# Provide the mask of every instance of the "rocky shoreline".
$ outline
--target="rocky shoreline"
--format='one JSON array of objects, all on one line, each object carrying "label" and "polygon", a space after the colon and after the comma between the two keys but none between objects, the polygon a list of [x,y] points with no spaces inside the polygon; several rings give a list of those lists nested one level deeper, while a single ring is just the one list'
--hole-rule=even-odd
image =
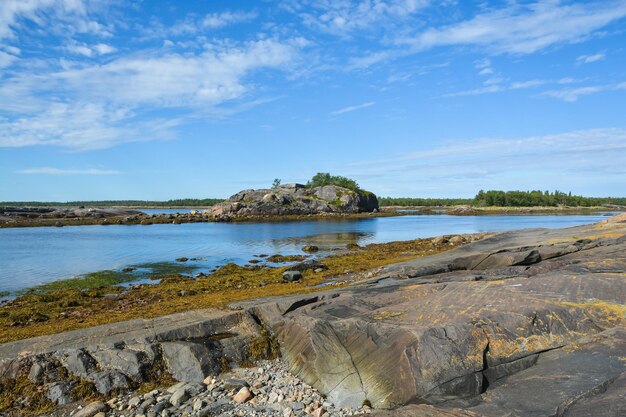
[{"label": "rocky shoreline", "polygon": [[327,212],[313,214],[257,215],[215,216],[209,208],[192,209],[187,213],[165,214],[148,214],[129,208],[88,209],[89,215],[76,214],[76,209],[66,209],[46,208],[45,215],[41,214],[41,208],[19,207],[11,207],[11,211],[5,211],[5,207],[0,207],[0,228],[85,226],[134,225],[176,224],[214,222],[231,222],[235,223],[258,222],[287,222],[309,220],[327,221],[399,216],[415,214],[432,215],[484,216],[493,215],[542,215],[561,214],[565,215],[590,214],[601,212],[622,212],[625,208],[606,208],[602,207],[588,208],[571,207],[563,208],[492,208],[434,207],[382,207],[376,212],[347,213]]},{"label": "rocky shoreline", "polygon": [[[618,416],[626,409],[623,393],[626,386],[626,294],[626,217],[622,215],[600,223],[563,229],[534,229],[499,233],[439,254],[384,266],[345,286],[297,295],[284,295],[231,303],[228,310],[196,310],[147,320],[142,319],[0,344],[0,391],[11,392],[10,397],[0,395],[0,403],[8,416],[39,409],[39,414],[89,416],[148,415],[152,416],[187,415],[350,415],[358,411],[384,415],[421,416]],[[229,379],[243,379],[239,386],[226,384]]]}]

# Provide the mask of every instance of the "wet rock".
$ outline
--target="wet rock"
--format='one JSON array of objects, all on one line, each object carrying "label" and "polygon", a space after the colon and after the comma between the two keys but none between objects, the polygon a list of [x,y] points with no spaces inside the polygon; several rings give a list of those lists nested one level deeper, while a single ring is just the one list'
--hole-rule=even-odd
[{"label": "wet rock", "polygon": [[302,251],[309,253],[317,252],[319,251],[319,247],[314,245],[306,245],[302,247]]}]

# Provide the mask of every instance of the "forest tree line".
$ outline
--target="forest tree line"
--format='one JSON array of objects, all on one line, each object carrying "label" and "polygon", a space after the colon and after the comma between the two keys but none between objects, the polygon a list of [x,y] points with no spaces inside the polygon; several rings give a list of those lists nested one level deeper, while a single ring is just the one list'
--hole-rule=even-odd
[{"label": "forest tree line", "polygon": [[585,197],[557,191],[508,191],[492,190],[486,191],[480,190],[473,199],[435,198],[419,198],[385,197],[378,198],[381,206],[441,206],[470,205],[480,207],[496,206],[501,207],[555,207],[559,206],[588,207],[610,205],[617,205],[622,206],[626,205],[626,197]]}]

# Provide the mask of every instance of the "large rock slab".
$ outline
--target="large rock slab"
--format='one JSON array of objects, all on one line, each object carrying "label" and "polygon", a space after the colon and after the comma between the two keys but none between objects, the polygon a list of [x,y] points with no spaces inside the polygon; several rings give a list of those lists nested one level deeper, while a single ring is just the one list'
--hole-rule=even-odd
[{"label": "large rock slab", "polygon": [[536,417],[590,415],[621,415],[612,413],[626,409],[624,394],[624,382],[622,376],[626,370],[626,365],[622,356],[626,350],[626,328],[618,328],[601,333],[591,339],[540,355],[535,366],[525,370],[496,383],[494,387],[481,396],[479,405],[470,409],[485,416],[501,416],[506,415]]},{"label": "large rock slab", "polygon": [[[544,362],[543,356],[570,346],[586,335],[593,335],[623,325],[626,318],[626,281],[623,276],[626,269],[626,227],[596,225],[556,230],[532,230],[502,233],[446,253],[383,268],[378,276],[350,288],[298,297],[288,297],[253,307],[254,313],[271,326],[280,342],[283,356],[290,363],[292,371],[323,392],[334,402],[343,406],[358,406],[367,400],[376,408],[393,408],[412,402],[468,406],[479,400],[503,379],[512,380],[515,376]],[[610,379],[623,372],[612,359],[610,365],[597,373]],[[553,407],[547,403],[540,406],[542,412],[550,413]],[[620,344],[617,350],[626,357],[626,349]],[[568,390],[563,398],[575,398]]]}]

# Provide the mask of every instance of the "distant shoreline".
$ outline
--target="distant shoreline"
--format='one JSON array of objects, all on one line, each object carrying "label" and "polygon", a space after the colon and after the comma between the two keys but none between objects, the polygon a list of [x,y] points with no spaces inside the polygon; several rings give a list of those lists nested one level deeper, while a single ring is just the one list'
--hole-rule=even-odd
[{"label": "distant shoreline", "polygon": [[[477,207],[461,205],[463,206],[392,206],[382,207],[378,213],[327,213],[300,215],[276,215],[233,217],[227,222],[238,223],[269,223],[303,221],[325,221],[352,220],[377,217],[385,217],[411,215],[443,215],[466,216],[511,215],[563,215],[592,214],[600,212],[606,212],[617,213],[626,211],[626,207],[606,207],[602,206],[592,207]],[[203,207],[183,206],[160,207],[113,206],[108,206],[106,210],[106,214],[99,217],[36,217],[0,217],[0,228],[41,227],[55,227],[100,225],[104,226],[113,225],[141,225],[221,222],[201,211],[211,206]],[[155,209],[182,209],[192,211],[188,213],[177,213],[149,214],[140,212],[144,210]],[[117,215],[116,211],[127,211],[132,210],[138,211],[130,215],[126,213]]]}]

